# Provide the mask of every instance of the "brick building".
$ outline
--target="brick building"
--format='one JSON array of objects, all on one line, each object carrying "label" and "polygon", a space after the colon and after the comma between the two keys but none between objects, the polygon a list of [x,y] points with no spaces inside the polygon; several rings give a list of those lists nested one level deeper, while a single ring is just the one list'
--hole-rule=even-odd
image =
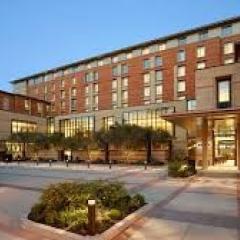
[{"label": "brick building", "polygon": [[[115,122],[141,125],[167,129],[175,136],[175,146],[191,146],[194,150],[194,158],[205,166],[220,163],[237,165],[240,160],[238,116],[240,104],[239,92],[240,88],[239,64],[240,58],[240,16],[167,36],[76,62],[12,81],[14,92],[24,94],[51,102],[52,117],[48,121],[51,130],[60,131],[67,136],[72,136],[77,131],[93,131],[102,127],[108,128]],[[201,131],[204,125],[205,133]]]}]

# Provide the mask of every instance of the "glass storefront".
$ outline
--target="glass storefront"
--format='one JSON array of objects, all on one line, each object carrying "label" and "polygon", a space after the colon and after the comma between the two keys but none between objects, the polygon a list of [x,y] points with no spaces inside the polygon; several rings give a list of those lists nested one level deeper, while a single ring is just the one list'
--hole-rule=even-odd
[{"label": "glass storefront", "polygon": [[123,115],[123,123],[125,124],[129,124],[133,125],[134,124],[143,127],[151,127],[154,129],[162,129],[167,131],[172,135],[174,135],[174,126],[172,123],[165,120],[161,118],[161,115],[162,111],[157,109],[158,110],[141,110],[137,111],[125,112]]},{"label": "glass storefront", "polygon": [[16,120],[12,120],[11,125],[11,131],[12,133],[29,132],[36,132],[37,126],[37,124],[32,122]]},{"label": "glass storefront", "polygon": [[81,132],[85,134],[88,134],[94,131],[94,116],[85,116],[83,117],[79,117],[68,119],[60,120],[60,132],[64,134],[65,137],[70,137],[75,135],[76,133]]}]

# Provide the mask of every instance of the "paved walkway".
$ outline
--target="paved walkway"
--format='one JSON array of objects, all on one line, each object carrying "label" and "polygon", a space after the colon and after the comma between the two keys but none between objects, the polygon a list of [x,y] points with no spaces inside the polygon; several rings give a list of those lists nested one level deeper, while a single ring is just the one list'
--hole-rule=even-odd
[{"label": "paved walkway", "polygon": [[213,172],[211,173],[203,173],[199,176],[195,177],[191,183],[186,185],[171,198],[164,202],[157,204],[155,208],[148,213],[144,218],[137,222],[130,228],[115,239],[116,240],[123,240],[127,239],[138,240],[159,240],[157,239],[166,240],[211,240],[215,239],[222,240],[240,240],[240,198],[240,184],[236,173],[232,172],[227,173],[219,173]]},{"label": "paved walkway", "polygon": [[69,168],[57,167],[49,169],[47,165],[38,168],[27,165],[18,167],[18,166],[0,166],[0,239],[13,240],[48,240],[43,237],[30,232],[26,229],[22,229],[21,225],[20,218],[28,213],[32,205],[37,201],[41,190],[51,183],[62,181],[80,181],[100,179],[123,181],[132,192],[140,192],[146,196],[147,201],[155,204],[155,208],[146,214],[146,216],[135,223],[128,229],[114,240],[135,239],[140,240],[144,239],[149,240],[175,240],[222,239],[226,240],[230,239],[239,240],[240,236],[239,230],[240,230],[239,218],[240,214],[240,183],[238,178],[236,172],[224,173],[218,173],[214,172],[203,173],[189,180],[175,179],[167,178],[165,168],[150,168],[146,171],[141,167],[136,166],[126,167],[115,166],[111,171],[105,166],[92,166],[90,170],[83,166],[78,166],[78,170]]}]

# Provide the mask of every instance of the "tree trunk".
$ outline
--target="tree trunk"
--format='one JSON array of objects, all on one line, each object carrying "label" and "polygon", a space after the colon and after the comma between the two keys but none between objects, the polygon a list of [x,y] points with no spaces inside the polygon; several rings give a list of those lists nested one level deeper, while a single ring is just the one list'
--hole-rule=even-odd
[{"label": "tree trunk", "polygon": [[23,148],[22,157],[24,161],[26,158],[26,143],[24,141],[23,146]]},{"label": "tree trunk", "polygon": [[150,163],[151,162],[152,152],[152,145],[151,138],[148,138],[147,141],[147,163]]},{"label": "tree trunk", "polygon": [[109,163],[109,144],[106,144],[105,147],[105,162],[108,163]]}]

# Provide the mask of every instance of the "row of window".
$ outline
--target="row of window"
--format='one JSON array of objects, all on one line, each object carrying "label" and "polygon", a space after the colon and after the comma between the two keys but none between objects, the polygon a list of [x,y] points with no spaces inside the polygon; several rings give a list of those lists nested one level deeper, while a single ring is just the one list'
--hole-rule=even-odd
[{"label": "row of window", "polygon": [[[138,49],[131,51],[133,52],[126,53],[122,53],[117,56],[112,57],[108,57],[104,59],[87,64],[74,67],[70,67],[64,70],[60,70],[54,73],[50,73],[44,76],[40,76],[33,79],[29,79],[28,83],[31,85],[38,84],[42,82],[47,81],[73,73],[74,73],[85,70],[105,65],[120,62],[135,57],[152,53],[165,50],[167,49],[167,44],[165,43],[161,43],[159,44],[155,44],[149,47],[147,47],[143,49]],[[225,37],[230,35],[234,32],[233,31],[232,25],[226,25],[228,26],[223,26],[221,29],[221,34],[220,32],[221,37]],[[208,40],[208,31],[203,31],[198,34],[198,41]],[[187,44],[187,37],[180,37],[178,40],[178,46],[181,46]],[[94,73],[92,73],[87,76],[87,80],[97,78],[97,76],[94,76]]]}]

